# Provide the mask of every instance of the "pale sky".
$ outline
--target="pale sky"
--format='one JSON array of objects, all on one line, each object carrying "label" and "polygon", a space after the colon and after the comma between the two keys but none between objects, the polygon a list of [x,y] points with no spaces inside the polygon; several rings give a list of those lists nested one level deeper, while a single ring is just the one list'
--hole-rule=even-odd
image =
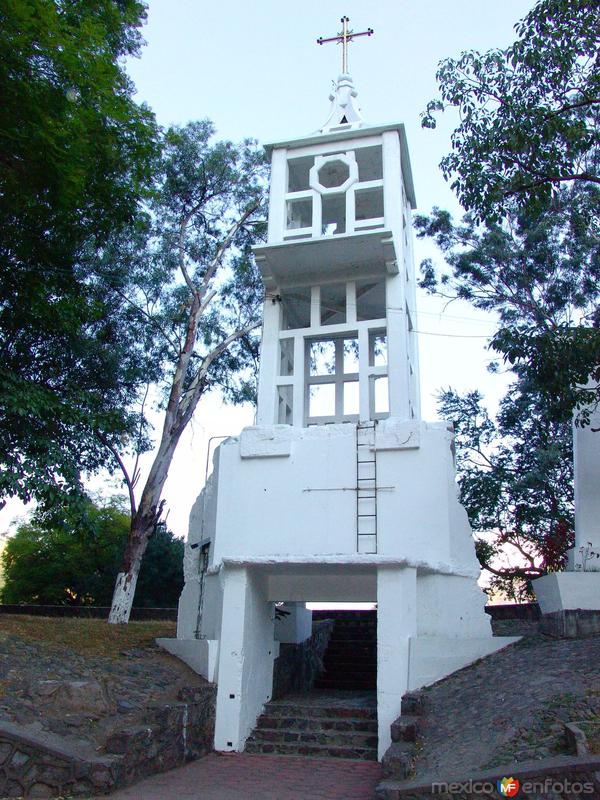
[{"label": "pale sky", "polygon": [[[219,139],[255,138],[262,144],[308,134],[318,128],[328,116],[330,84],[340,73],[341,48],[334,44],[318,46],[315,39],[337,34],[343,14],[350,17],[350,28],[359,31],[374,28],[374,36],[361,38],[350,45],[349,68],[358,91],[358,99],[367,123],[403,122],[406,127],[419,213],[428,213],[435,204],[459,214],[460,209],[437,164],[448,151],[456,118],[449,113],[435,131],[422,130],[419,115],[436,93],[435,71],[439,61],[468,49],[504,48],[515,39],[513,26],[533,5],[535,0],[421,0],[420,4],[396,1],[309,0],[293,5],[270,0],[206,2],[202,0],[150,0],[141,58],[130,61],[127,68],[138,89],[137,100],[148,102],[163,127],[209,117],[216,125]],[[422,295],[417,299],[423,419],[435,419],[435,392],[450,386],[461,391],[480,388],[494,409],[507,381],[486,371],[491,355],[486,349],[486,337],[493,332],[493,321],[465,304],[452,303],[446,310],[439,301]],[[180,443],[166,488],[169,527],[178,535],[185,536],[190,508],[205,480],[207,439],[213,435],[235,434],[254,419],[252,408],[223,408],[217,396],[202,400],[190,431]],[[20,506],[12,502],[0,515],[0,532],[5,530]],[[423,257],[435,255],[435,249],[416,242],[416,268]]]}]

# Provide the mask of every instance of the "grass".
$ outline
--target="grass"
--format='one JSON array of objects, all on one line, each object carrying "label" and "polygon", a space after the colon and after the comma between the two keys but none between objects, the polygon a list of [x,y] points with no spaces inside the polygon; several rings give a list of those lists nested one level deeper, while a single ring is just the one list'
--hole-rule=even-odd
[{"label": "grass", "polygon": [[66,648],[85,656],[119,657],[121,650],[139,649],[154,646],[155,637],[174,637],[176,633],[176,623],[171,621],[139,621],[131,622],[126,625],[110,625],[103,619],[49,617],[18,615],[0,615],[0,642],[9,635],[17,636],[26,641],[33,641],[62,649]]}]

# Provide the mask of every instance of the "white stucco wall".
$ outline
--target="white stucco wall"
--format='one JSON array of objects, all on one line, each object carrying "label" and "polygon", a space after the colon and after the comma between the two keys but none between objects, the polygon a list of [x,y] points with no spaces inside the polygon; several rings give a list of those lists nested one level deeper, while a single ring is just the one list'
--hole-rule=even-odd
[{"label": "white stucco wall", "polygon": [[319,553],[339,554],[356,551],[356,497],[354,491],[337,491],[356,486],[356,459],[355,426],[350,423],[306,429],[287,429],[292,437],[290,456],[242,458],[239,441],[231,441],[221,446],[221,470],[227,477],[228,492],[219,492],[217,512],[218,537],[215,543],[214,562],[224,558],[271,554],[313,555]]},{"label": "white stucco wall", "polygon": [[484,610],[486,595],[473,579],[456,576],[438,575],[421,575],[418,577],[417,592],[418,605],[417,626],[418,636],[442,636],[450,638],[488,637],[492,635],[491,620]]}]

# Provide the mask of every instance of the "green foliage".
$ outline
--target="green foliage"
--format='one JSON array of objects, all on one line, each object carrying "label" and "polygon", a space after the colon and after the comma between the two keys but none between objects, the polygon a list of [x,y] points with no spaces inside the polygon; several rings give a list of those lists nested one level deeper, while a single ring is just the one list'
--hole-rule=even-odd
[{"label": "green foliage", "polygon": [[[462,298],[483,310],[495,312],[498,317],[498,327],[490,345],[518,375],[543,396],[547,412],[557,419],[567,420],[575,407],[579,405],[581,422],[587,422],[589,409],[585,405],[598,400],[600,347],[598,299],[600,295],[600,242],[595,232],[592,199],[598,196],[596,188],[561,189],[549,208],[535,210],[510,208],[502,223],[489,221],[478,226],[473,215],[468,214],[456,225],[448,213],[435,208],[430,217],[418,216],[415,223],[418,237],[432,237],[443,254],[449,269],[438,270],[431,260],[423,261],[421,286],[431,292],[438,292],[449,298]],[[577,385],[586,384],[590,376],[596,378],[585,391]]]},{"label": "green foliage", "polygon": [[476,552],[481,564],[491,575],[490,586],[517,600],[528,596],[530,579],[565,567],[567,549],[573,545],[572,435],[569,421],[551,420],[541,397],[522,382],[513,386],[503,400],[496,420],[491,420],[477,391],[460,396],[451,390],[440,393],[438,410],[442,417],[453,422],[455,431],[456,462],[461,500],[466,509],[473,529],[481,534],[476,543]]},{"label": "green foliage", "polygon": [[58,0],[15,0],[0,7],[0,94],[0,232],[0,498],[13,495],[51,500],[65,490],[77,491],[81,469],[96,469],[105,457],[93,431],[98,427],[123,433],[133,429],[135,420],[126,410],[144,365],[139,363],[128,326],[134,323],[117,292],[107,292],[102,280],[91,270],[90,261],[113,235],[134,225],[141,195],[151,176],[156,134],[152,114],[132,101],[133,88],[121,66],[123,57],[137,53],[140,42],[138,29],[145,16],[145,6],[136,0],[86,2]]},{"label": "green foliage", "polygon": [[441,167],[464,207],[475,212],[481,217],[502,216],[511,198],[516,198],[524,204],[545,204],[558,186],[567,182],[599,186],[600,71],[598,67],[598,53],[600,42],[600,7],[595,0],[539,0],[529,14],[516,27],[519,39],[507,50],[491,50],[482,54],[476,51],[463,52],[458,59],[449,58],[440,63],[437,74],[441,97],[429,103],[422,121],[423,127],[435,127],[435,113],[451,106],[460,113],[460,123],[452,135],[452,152],[443,159]]},{"label": "green foliage", "polygon": [[[445,258],[446,265],[439,270],[431,260],[422,263],[422,287],[450,299],[460,298],[497,315],[498,326],[490,345],[515,374],[515,381],[502,402],[497,420],[490,419],[477,392],[461,396],[449,390],[440,395],[440,413],[455,423],[458,473],[461,497],[475,531],[487,533],[477,541],[477,554],[482,565],[493,575],[492,586],[518,598],[526,595],[528,579],[561,568],[573,537],[571,423],[573,409],[580,403],[582,423],[589,410],[584,404],[597,397],[598,381],[582,393],[576,383],[585,383],[600,362],[599,314],[598,307],[600,269],[599,246],[585,203],[569,202],[574,194],[591,196],[594,188],[562,189],[550,207],[532,210],[510,207],[503,222],[478,224],[471,213],[455,224],[449,213],[435,208],[431,216],[416,218],[418,237],[433,237]],[[507,549],[516,555],[508,568],[500,556]]]},{"label": "green foliage", "polygon": [[[31,520],[19,526],[14,536],[8,540],[1,557],[4,566],[5,584],[1,591],[2,603],[70,604],[77,605],[110,605],[115,580],[130,527],[130,519],[118,504],[97,505],[85,499],[62,506],[55,505],[51,511],[37,510]],[[147,559],[140,573],[135,601],[136,606],[172,607],[176,605],[183,585],[182,562],[184,544],[163,526],[159,526],[149,542]]]}]

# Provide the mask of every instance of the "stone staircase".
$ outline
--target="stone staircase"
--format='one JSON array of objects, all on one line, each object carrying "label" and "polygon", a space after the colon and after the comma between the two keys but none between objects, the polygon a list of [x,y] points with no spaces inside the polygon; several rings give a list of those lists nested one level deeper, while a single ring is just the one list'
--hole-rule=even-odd
[{"label": "stone staircase", "polygon": [[[413,774],[417,748],[417,742],[422,723],[424,696],[421,690],[405,693],[401,701],[401,715],[391,724],[391,735],[392,743],[383,756],[382,763],[384,777],[401,781],[407,779]],[[380,797],[388,797],[381,793]]]},{"label": "stone staircase", "polygon": [[350,690],[371,691],[376,689],[377,667],[377,620],[375,611],[341,611],[335,612],[327,611],[314,614],[314,618],[318,619],[321,613],[334,620],[335,624],[324,657],[324,673],[315,681],[315,688],[325,690]]},{"label": "stone staircase", "polygon": [[316,692],[308,694],[296,695],[268,703],[262,716],[258,719],[257,726],[246,742],[245,753],[275,754],[367,760],[377,760],[377,726],[376,699],[374,693],[364,692]]}]

